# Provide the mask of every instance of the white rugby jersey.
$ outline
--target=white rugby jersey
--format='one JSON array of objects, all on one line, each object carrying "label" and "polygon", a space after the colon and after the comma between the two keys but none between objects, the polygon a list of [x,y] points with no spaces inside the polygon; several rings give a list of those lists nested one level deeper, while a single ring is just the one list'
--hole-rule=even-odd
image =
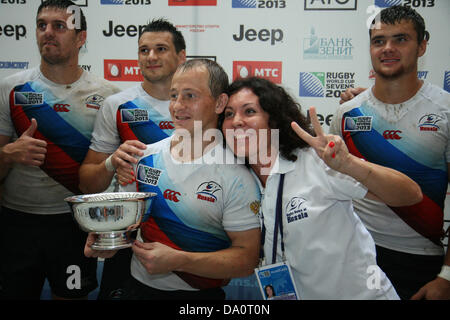
[{"label": "white rugby jersey", "polygon": [[152,97],[143,89],[141,83],[139,85],[129,88],[105,100],[104,105],[97,118],[95,124],[90,148],[96,152],[109,153],[113,153],[121,144],[127,140],[138,140],[146,144],[151,144],[166,138],[172,134],[174,129],[169,110],[169,101],[158,100]]},{"label": "white rugby jersey", "polygon": [[[174,248],[192,252],[210,252],[228,248],[231,244],[226,232],[242,231],[261,227],[257,215],[260,197],[255,181],[245,166],[234,164],[216,164],[192,163],[180,163],[174,160],[170,153],[170,137],[157,143],[148,146],[135,168],[137,183],[120,188],[125,191],[137,191],[154,192],[158,194],[151,204],[148,220],[140,226],[140,236],[147,242],[160,242]],[[160,275],[149,275],[139,261],[134,256],[131,265],[132,276],[147,285],[162,290],[192,290],[211,287],[218,287],[224,284],[223,279],[209,279],[185,273],[172,273]],[[220,151],[226,154],[227,159],[233,159],[232,152],[218,144],[207,154],[203,158]]]},{"label": "white rugby jersey", "polygon": [[339,107],[330,127],[330,132],[342,136],[352,154],[374,163],[395,169],[407,175],[419,184],[423,193],[423,199],[421,203],[412,206],[400,207],[390,207],[382,203],[365,199],[354,203],[355,209],[363,222],[371,233],[377,245],[402,252],[425,255],[440,255],[444,253],[440,238],[443,232],[444,205],[448,183],[447,165],[450,161],[449,123],[450,101],[450,94],[429,83],[424,83],[416,95],[404,103],[392,105],[383,103],[374,97],[371,87],[352,100]]},{"label": "white rugby jersey", "polygon": [[78,170],[88,150],[96,114],[101,107],[105,98],[120,91],[109,82],[83,70],[82,75],[79,80],[69,85],[62,85],[54,83],[44,77],[39,68],[39,66],[8,77],[1,81],[0,88],[0,134],[12,137],[14,141],[30,126],[32,117],[37,120],[38,128],[33,137],[47,141],[47,151],[45,163],[40,168],[15,164],[9,172],[4,182],[4,189],[2,197],[2,204],[7,207],[24,212],[40,214],[56,214],[71,211],[64,201],[65,197],[81,193],[78,188]]},{"label": "white rugby jersey", "polygon": [[[279,157],[266,182],[265,188],[258,182],[262,194],[261,205],[261,212],[266,230],[264,249],[266,263],[271,263],[272,255],[276,206],[280,174],[285,174],[282,202],[282,219],[286,258],[291,267],[293,276],[300,299],[315,299],[319,300],[336,299],[367,300],[378,299],[399,299],[391,283],[380,268],[376,266],[375,246],[371,236],[353,210],[352,198],[363,198],[368,191],[365,187],[351,177],[332,170],[320,159],[312,148],[297,150],[298,159],[294,162]],[[282,262],[281,237],[279,234],[277,244],[277,262]],[[371,279],[375,272],[379,275],[378,282]]]}]

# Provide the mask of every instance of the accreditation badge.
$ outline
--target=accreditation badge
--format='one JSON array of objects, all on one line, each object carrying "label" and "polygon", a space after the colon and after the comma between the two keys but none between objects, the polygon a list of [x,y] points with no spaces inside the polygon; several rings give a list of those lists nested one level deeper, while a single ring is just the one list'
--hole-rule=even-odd
[{"label": "accreditation badge", "polygon": [[274,264],[261,267],[255,268],[255,272],[261,292],[262,296],[265,300],[300,300],[293,278],[290,266],[287,262],[282,262]]}]

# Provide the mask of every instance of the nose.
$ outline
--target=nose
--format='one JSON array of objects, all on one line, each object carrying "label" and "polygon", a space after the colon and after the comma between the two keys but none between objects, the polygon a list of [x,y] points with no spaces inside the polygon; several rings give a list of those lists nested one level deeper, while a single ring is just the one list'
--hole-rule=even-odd
[{"label": "nose", "polygon": [[179,94],[176,98],[172,98],[170,104],[170,105],[173,110],[174,111],[178,111],[184,109],[185,106],[182,100],[182,96],[180,95]]},{"label": "nose", "polygon": [[148,56],[148,60],[153,61],[157,59],[157,55],[154,49],[151,49],[149,52]]},{"label": "nose", "polygon": [[239,112],[237,112],[233,117],[232,122],[232,126],[235,128],[240,128],[244,126],[244,120],[242,116],[241,116]]},{"label": "nose", "polygon": [[388,39],[385,44],[383,48],[384,53],[385,52],[388,52],[394,50],[394,43],[393,39]]},{"label": "nose", "polygon": [[47,36],[53,35],[54,31],[52,26],[50,23],[46,25],[44,31],[44,35]]}]

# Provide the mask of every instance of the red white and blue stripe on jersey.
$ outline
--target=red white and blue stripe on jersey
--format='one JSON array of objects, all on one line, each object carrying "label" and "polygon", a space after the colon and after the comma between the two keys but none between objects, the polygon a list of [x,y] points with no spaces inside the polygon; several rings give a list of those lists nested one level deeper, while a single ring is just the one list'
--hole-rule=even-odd
[{"label": "red white and blue stripe on jersey", "polygon": [[75,194],[81,193],[78,187],[79,183],[78,171],[81,164],[88,151],[90,143],[90,139],[82,134],[72,125],[65,120],[44,100],[42,104],[32,105],[15,105],[15,96],[16,92],[36,92],[32,87],[32,83],[27,82],[25,84],[16,86],[10,93],[10,108],[11,116],[17,135],[20,136],[30,127],[32,117],[36,119],[38,127],[33,138],[45,140],[47,143],[47,153],[41,169],[49,175],[49,176]]},{"label": "red white and blue stripe on jersey", "polygon": [[[146,110],[139,107],[139,103],[136,101],[128,101],[118,107],[116,119],[117,126],[120,138],[122,142],[129,140],[138,140],[146,144],[151,144],[167,138],[174,131],[169,129],[164,130],[160,128],[158,120],[163,120],[159,119],[156,119],[150,116],[148,120],[144,121],[127,122],[123,121],[122,116],[123,110],[132,110],[139,109]],[[163,119],[168,123],[171,119]]]},{"label": "red white and blue stripe on jersey", "polygon": [[[177,210],[187,210],[181,197],[175,206],[170,206],[164,196],[164,191],[168,189],[173,190],[179,189],[180,185],[173,184],[165,173],[164,168],[160,168],[159,161],[160,154],[155,154],[141,159],[139,164],[163,170],[157,186],[146,184],[139,182],[140,178],[136,178],[137,191],[142,192],[153,192],[157,194],[153,199],[152,203],[140,228],[142,236],[145,242],[159,242],[176,249],[191,252],[211,252],[216,251],[230,247],[231,243],[220,238],[210,233],[196,229],[185,224],[177,215]],[[181,278],[194,288],[201,289],[224,286],[228,280],[222,279],[212,279],[198,276],[182,272],[174,272]],[[199,213],[192,212],[193,216]],[[154,162],[157,162],[156,168]]]},{"label": "red white and blue stripe on jersey", "polygon": [[[356,156],[377,164],[395,169],[405,174],[418,183],[422,190],[423,196],[423,201],[415,205],[402,207],[390,207],[398,216],[417,232],[430,240],[436,244],[441,245],[440,239],[443,234],[443,211],[448,179],[446,170],[439,168],[434,168],[417,161],[404,152],[399,144],[395,145],[383,137],[384,129],[374,116],[372,123],[372,129],[369,131],[345,131],[345,119],[348,117],[357,117],[369,115],[364,111],[364,104],[361,107],[353,109],[345,113],[342,118],[341,129],[344,140],[350,152]],[[413,139],[415,138],[406,136],[402,139]],[[424,150],[415,150],[423,154]]]}]

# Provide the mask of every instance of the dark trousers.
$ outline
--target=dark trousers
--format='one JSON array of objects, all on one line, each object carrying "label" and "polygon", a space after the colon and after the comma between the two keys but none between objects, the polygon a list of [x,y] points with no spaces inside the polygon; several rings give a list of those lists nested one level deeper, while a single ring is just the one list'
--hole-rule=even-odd
[{"label": "dark trousers", "polygon": [[376,246],[377,256],[377,264],[385,273],[391,282],[402,300],[408,300],[422,287],[427,283],[435,279],[438,273],[439,273],[444,262],[444,255],[417,255],[391,250],[380,246]]},{"label": "dark trousers", "polygon": [[186,291],[182,290],[172,291],[166,291],[160,290],[150,287],[131,277],[127,282],[124,289],[124,293],[121,299],[124,300],[225,300],[225,291],[221,288],[216,288],[193,291]]}]

